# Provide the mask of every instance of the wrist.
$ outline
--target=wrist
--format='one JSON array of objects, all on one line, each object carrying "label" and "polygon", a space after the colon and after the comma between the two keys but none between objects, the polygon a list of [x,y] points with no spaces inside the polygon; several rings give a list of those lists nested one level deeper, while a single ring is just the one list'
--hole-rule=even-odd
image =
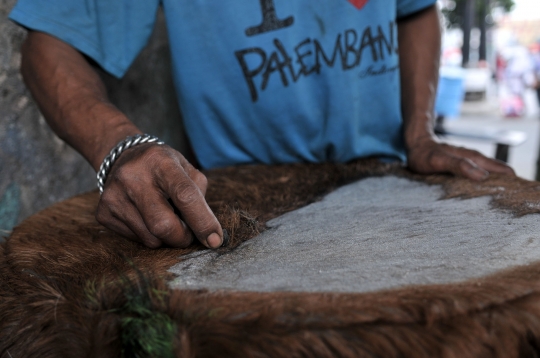
[{"label": "wrist", "polygon": [[103,193],[104,187],[105,182],[108,174],[111,168],[116,161],[124,152],[129,150],[133,147],[145,144],[153,143],[157,145],[161,145],[165,144],[156,137],[148,134],[137,134],[133,136],[129,136],[115,145],[109,153],[104,159],[100,166],[99,170],[97,171],[97,175],[98,187],[101,193]]},{"label": "wrist", "polygon": [[437,142],[437,139],[434,133],[432,116],[426,115],[418,116],[414,119],[404,120],[404,142],[407,149],[410,149],[420,144],[428,142]]},{"label": "wrist", "polygon": [[125,123],[119,123],[113,126],[108,126],[106,130],[102,131],[107,133],[99,138],[96,144],[95,149],[92,153],[92,157],[88,160],[97,173],[105,158],[111,151],[117,145],[128,137],[144,133],[129,121]]},{"label": "wrist", "polygon": [[110,103],[93,98],[94,99],[85,97],[84,100],[79,101],[63,106],[58,114],[51,117],[61,119],[51,124],[61,123],[54,128],[59,137],[68,143],[80,153],[90,164],[97,173],[103,160],[116,145],[127,137],[142,133],[123,113]]}]

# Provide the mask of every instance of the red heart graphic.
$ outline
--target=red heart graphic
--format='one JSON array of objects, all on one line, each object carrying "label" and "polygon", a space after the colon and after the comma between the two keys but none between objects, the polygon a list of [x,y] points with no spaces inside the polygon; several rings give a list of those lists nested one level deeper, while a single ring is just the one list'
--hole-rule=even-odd
[{"label": "red heart graphic", "polygon": [[363,8],[366,4],[369,1],[367,0],[348,0],[349,2],[359,10]]}]

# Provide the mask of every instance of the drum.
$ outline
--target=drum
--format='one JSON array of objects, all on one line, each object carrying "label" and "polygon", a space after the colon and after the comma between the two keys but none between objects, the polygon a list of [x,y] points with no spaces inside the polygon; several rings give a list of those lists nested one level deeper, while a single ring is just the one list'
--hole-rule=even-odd
[{"label": "drum", "polygon": [[54,205],[24,221],[0,247],[0,357],[55,357],[59,356],[134,357],[485,357],[535,356],[540,353],[540,184],[493,174],[483,183],[444,175],[418,176],[397,164],[385,164],[372,160],[362,160],[347,164],[297,164],[274,166],[247,166],[209,171],[208,202],[231,239],[226,247],[213,251],[196,244],[186,249],[163,248],[152,250],[127,240],[100,226],[93,217],[100,196],[94,191]]}]

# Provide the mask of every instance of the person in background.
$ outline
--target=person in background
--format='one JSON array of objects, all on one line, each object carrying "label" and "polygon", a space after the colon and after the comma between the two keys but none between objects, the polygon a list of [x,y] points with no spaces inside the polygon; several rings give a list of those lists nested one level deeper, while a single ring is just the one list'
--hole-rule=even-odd
[{"label": "person in background", "polygon": [[506,61],[500,52],[496,52],[495,68],[496,66],[495,74],[495,78],[498,84],[500,84],[504,79],[504,75],[507,64]]},{"label": "person in background", "polygon": [[502,104],[503,112],[506,117],[521,117],[526,113],[525,97],[525,91],[529,88],[534,87],[535,80],[533,68],[533,63],[529,52],[526,47],[520,45],[513,48],[507,61],[507,65],[505,69],[504,78],[505,85],[508,92],[506,96],[502,99]]},{"label": "person in background", "polygon": [[540,40],[539,40],[531,46],[530,50],[533,64],[534,78],[534,87],[536,92],[538,105],[540,109]]}]

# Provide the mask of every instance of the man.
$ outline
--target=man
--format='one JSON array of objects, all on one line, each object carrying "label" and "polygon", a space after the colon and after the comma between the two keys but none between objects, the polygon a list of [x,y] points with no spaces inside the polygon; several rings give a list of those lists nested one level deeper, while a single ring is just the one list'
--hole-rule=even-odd
[{"label": "man", "polygon": [[[178,97],[186,128],[198,160],[203,168],[252,163],[347,161],[358,157],[377,156],[384,160],[404,160],[407,153],[409,168],[421,173],[449,172],[478,180],[485,178],[489,172],[513,173],[509,167],[475,152],[438,143],[432,133],[432,112],[437,80],[440,37],[438,13],[433,0],[259,0],[236,0],[232,3],[197,0],[52,1],[20,0],[10,15],[12,19],[31,30],[23,46],[22,72],[26,83],[49,123],[59,136],[81,153],[97,171],[111,149],[126,137],[142,133],[108,101],[104,86],[81,53],[92,58],[113,75],[122,76],[150,35],[158,5],[162,3],[167,21]],[[207,247],[216,248],[223,243],[223,231],[204,199],[207,179],[179,153],[167,146],[146,143],[124,150],[111,168],[97,212],[98,222],[127,237],[154,248],[165,244],[177,247],[188,246],[195,237]],[[181,217],[175,215],[169,200],[180,210]]]}]

